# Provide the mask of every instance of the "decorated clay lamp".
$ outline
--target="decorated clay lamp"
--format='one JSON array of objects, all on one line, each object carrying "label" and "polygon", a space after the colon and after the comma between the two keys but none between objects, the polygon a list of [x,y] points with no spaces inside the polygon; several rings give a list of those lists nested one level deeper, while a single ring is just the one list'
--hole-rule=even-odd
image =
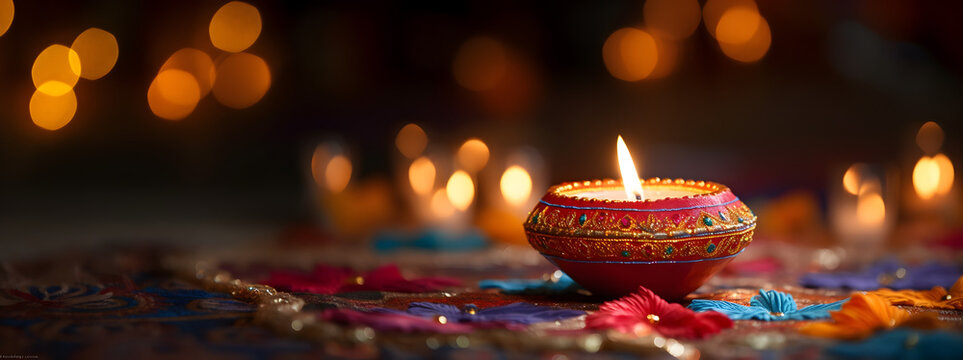
[{"label": "decorated clay lamp", "polygon": [[701,285],[747,247],[751,241],[757,218],[726,186],[712,182],[677,179],[639,179],[630,155],[623,141],[619,136],[618,153],[623,181],[601,180],[564,183],[551,187],[529,215],[524,226],[529,243],[544,256],[582,286],[599,296],[615,297],[633,293],[641,285],[668,299],[681,299]]}]

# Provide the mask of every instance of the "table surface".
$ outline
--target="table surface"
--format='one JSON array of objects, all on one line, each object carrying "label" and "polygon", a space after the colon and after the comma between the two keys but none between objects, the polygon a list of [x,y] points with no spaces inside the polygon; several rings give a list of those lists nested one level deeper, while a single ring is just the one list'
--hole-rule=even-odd
[{"label": "table surface", "polygon": [[[466,253],[408,252],[379,255],[354,245],[284,246],[272,243],[249,246],[218,247],[205,251],[194,249],[126,247],[102,248],[93,251],[51,254],[28,261],[4,262],[0,308],[0,354],[63,358],[150,357],[228,357],[233,358],[368,357],[481,356],[544,357],[562,354],[569,358],[589,357],[599,352],[615,357],[670,356],[652,335],[637,337],[608,332],[578,332],[568,335],[563,331],[577,330],[585,324],[581,319],[536,325],[520,329],[491,329],[475,331],[467,336],[426,333],[373,332],[363,327],[326,324],[322,331],[310,334],[272,325],[272,318],[259,314],[257,300],[220,291],[180,270],[201,263],[248,283],[258,284],[277,269],[308,269],[319,263],[367,270],[384,263],[397,263],[407,278],[444,275],[459,279],[464,285],[426,293],[403,293],[368,291],[327,294],[293,293],[306,304],[299,313],[314,318],[325,309],[369,309],[377,306],[404,310],[411,302],[426,301],[463,306],[471,303],[483,308],[522,301],[550,307],[595,311],[604,300],[578,293],[555,295],[508,295],[495,290],[479,290],[477,282],[483,279],[526,278],[537,279],[556,270],[528,247],[501,247]],[[733,358],[794,357],[817,358],[836,342],[803,336],[796,331],[797,321],[736,321],[734,327],[706,340],[680,341],[686,350],[682,357]],[[849,290],[807,289],[795,285],[795,274],[783,270],[758,276],[729,271],[717,276],[689,298],[720,299],[745,304],[761,287],[790,292],[800,305],[829,302],[849,297]],[[957,331],[963,327],[963,311],[910,308],[914,312],[933,312]]]}]

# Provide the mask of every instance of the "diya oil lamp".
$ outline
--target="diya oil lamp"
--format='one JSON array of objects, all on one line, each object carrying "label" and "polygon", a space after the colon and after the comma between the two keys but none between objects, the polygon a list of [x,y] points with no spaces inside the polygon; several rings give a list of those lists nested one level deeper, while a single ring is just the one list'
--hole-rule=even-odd
[{"label": "diya oil lamp", "polygon": [[619,297],[636,291],[640,285],[665,298],[678,300],[695,290],[748,246],[752,239],[757,217],[725,185],[704,181],[653,178],[640,180],[624,141],[619,136],[618,151],[622,181],[608,179],[565,183],[551,187],[530,213],[524,225],[529,243],[546,258],[593,294],[608,297]]}]

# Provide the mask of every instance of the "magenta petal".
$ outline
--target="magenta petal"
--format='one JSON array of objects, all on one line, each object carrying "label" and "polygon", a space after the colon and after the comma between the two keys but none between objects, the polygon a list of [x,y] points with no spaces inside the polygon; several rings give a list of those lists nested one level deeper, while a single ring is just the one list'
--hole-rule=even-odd
[{"label": "magenta petal", "polygon": [[345,286],[343,290],[348,291],[372,290],[409,293],[428,292],[440,291],[446,287],[461,285],[459,280],[447,278],[423,278],[412,280],[408,280],[403,277],[398,267],[392,264],[383,266],[375,269],[363,275],[364,283],[360,285],[351,285]]},{"label": "magenta petal", "polygon": [[418,332],[453,333],[466,333],[472,330],[471,326],[454,323],[441,324],[433,319],[428,319],[406,314],[382,312],[366,312],[344,309],[327,309],[321,314],[321,318],[325,320],[351,326],[368,326],[379,331]]},{"label": "magenta petal", "polygon": [[634,332],[639,329],[652,328],[665,336],[685,338],[703,338],[733,326],[732,320],[720,313],[712,312],[696,313],[677,304],[670,304],[644,287],[640,287],[638,292],[619,299],[603,303],[598,311],[589,315],[586,319],[586,328],[603,329],[608,328],[628,333]]}]

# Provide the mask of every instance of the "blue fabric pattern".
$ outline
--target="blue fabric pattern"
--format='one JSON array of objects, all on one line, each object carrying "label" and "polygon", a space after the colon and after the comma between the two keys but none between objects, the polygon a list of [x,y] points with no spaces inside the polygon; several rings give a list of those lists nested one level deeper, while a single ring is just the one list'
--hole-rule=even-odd
[{"label": "blue fabric pattern", "polygon": [[878,334],[862,341],[841,343],[826,349],[826,354],[838,357],[876,359],[963,359],[963,335],[944,331],[923,331],[900,328]]},{"label": "blue fabric pattern", "polygon": [[800,278],[799,282],[803,286],[815,288],[844,288],[858,290],[874,290],[884,287],[896,290],[908,289],[919,290],[926,290],[936,286],[951,287],[961,274],[960,268],[954,265],[935,263],[930,263],[918,266],[909,266],[892,259],[878,262],[863,271],[855,272],[809,273]]}]

